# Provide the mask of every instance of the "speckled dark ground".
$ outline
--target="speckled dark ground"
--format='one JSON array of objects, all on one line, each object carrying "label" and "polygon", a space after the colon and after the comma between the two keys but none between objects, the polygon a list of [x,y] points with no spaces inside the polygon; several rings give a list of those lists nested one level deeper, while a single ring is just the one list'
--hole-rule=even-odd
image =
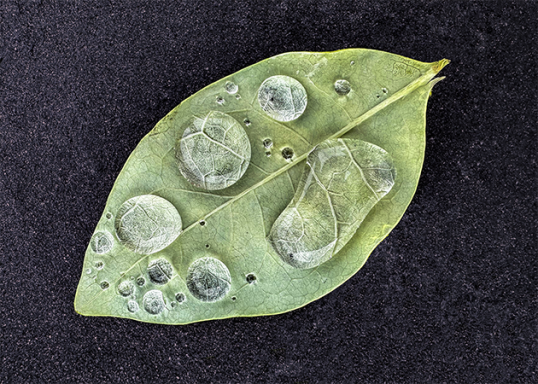
[{"label": "speckled dark ground", "polygon": [[[454,1],[377,3],[345,1],[254,1],[237,4],[232,1],[123,1],[111,6],[110,1],[1,1],[0,6],[0,383],[113,383],[118,382],[271,383],[530,383],[537,379],[536,146],[537,107],[536,92],[537,3],[533,1]],[[185,326],[159,326],[118,319],[82,317],[74,313],[73,300],[87,244],[115,179],[130,152],[155,123],[182,100],[211,82],[270,56],[287,51],[326,51],[349,47],[376,48],[428,62],[447,57],[453,61],[442,73],[448,78],[437,86],[428,108],[427,153],[417,195],[399,225],[375,251],[361,271],[333,293],[301,309],[278,316],[214,321]]]}]

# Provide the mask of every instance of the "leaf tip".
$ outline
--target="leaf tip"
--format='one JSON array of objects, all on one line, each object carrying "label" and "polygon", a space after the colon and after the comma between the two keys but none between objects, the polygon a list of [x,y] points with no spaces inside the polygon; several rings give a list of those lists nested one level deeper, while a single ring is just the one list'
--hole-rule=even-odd
[{"label": "leaf tip", "polygon": [[435,72],[436,73],[440,72],[444,67],[450,63],[450,60],[446,59],[443,59],[435,63],[434,64],[433,69]]}]

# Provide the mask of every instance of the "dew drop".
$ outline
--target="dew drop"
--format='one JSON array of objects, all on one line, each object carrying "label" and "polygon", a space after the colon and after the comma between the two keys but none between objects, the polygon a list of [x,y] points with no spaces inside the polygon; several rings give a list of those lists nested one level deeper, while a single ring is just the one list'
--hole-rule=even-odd
[{"label": "dew drop", "polygon": [[110,220],[112,218],[112,214],[109,212],[107,212],[106,215],[106,219]]},{"label": "dew drop", "polygon": [[100,288],[103,290],[105,290],[109,288],[109,283],[106,281],[102,281],[100,284]]},{"label": "dew drop", "polygon": [[285,160],[291,160],[294,154],[293,150],[291,148],[287,147],[286,147],[282,149],[282,155]]},{"label": "dew drop", "polygon": [[355,65],[355,61],[351,61],[350,64],[351,66]]},{"label": "dew drop", "polygon": [[139,310],[139,306],[138,303],[132,300],[129,300],[127,304],[127,308],[129,312],[134,313],[138,311]]},{"label": "dew drop", "polygon": [[174,308],[177,306],[177,302],[174,301],[170,303],[171,307]]},{"label": "dew drop", "polygon": [[305,89],[299,81],[289,76],[278,75],[267,78],[261,85],[258,91],[258,101],[260,106],[265,113],[275,120],[282,122],[287,122],[295,120],[301,116],[305,110],[307,105],[307,94]]},{"label": "dew drop", "polygon": [[382,88],[382,92],[385,94],[389,93],[388,92],[387,88]]},{"label": "dew drop", "polygon": [[122,281],[118,286],[118,293],[122,296],[126,297],[131,295],[134,291],[134,284],[130,281]]},{"label": "dew drop", "polygon": [[192,263],[188,270],[187,277],[187,287],[194,297],[204,302],[214,302],[223,298],[229,291],[231,284],[231,277],[228,269],[224,263],[212,257],[205,257],[197,260]]},{"label": "dew drop", "polygon": [[235,98],[238,100],[241,99],[241,95],[240,94],[236,94]]},{"label": "dew drop", "polygon": [[160,258],[161,259],[154,260],[150,262],[147,269],[148,275],[151,281],[155,284],[162,285],[167,283],[172,277],[173,273],[173,269],[171,264],[167,260]]},{"label": "dew drop", "polygon": [[205,220],[200,220],[199,224],[201,225],[199,226],[205,226],[206,223]]},{"label": "dew drop", "polygon": [[175,295],[175,298],[178,303],[181,303],[185,301],[185,296],[184,294],[180,292]]},{"label": "dew drop", "polygon": [[136,279],[136,284],[140,287],[144,286],[146,281],[145,281],[144,277],[141,277],[141,276]]},{"label": "dew drop", "polygon": [[257,279],[256,275],[252,273],[250,273],[246,275],[246,279],[247,283],[252,284],[256,283]]},{"label": "dew drop", "polygon": [[151,290],[146,293],[143,298],[143,306],[146,311],[151,314],[156,315],[160,313],[164,310],[165,305],[163,297],[162,292],[158,290]]},{"label": "dew drop", "polygon": [[86,271],[87,274],[91,274],[92,273],[92,269],[90,268],[89,267]]},{"label": "dew drop", "polygon": [[267,157],[271,157],[271,151],[270,153],[269,151],[265,153]]},{"label": "dew drop", "polygon": [[105,264],[101,261],[97,261],[96,263],[95,261],[95,267],[98,271],[99,270],[103,269],[104,265]]},{"label": "dew drop", "polygon": [[236,296],[232,296],[231,299],[232,301],[236,301],[237,297],[236,299]]},{"label": "dew drop", "polygon": [[175,207],[168,201],[158,196],[152,195],[141,195],[130,199],[122,204],[117,213],[115,223],[116,233],[119,239],[124,246],[136,253],[147,255],[157,252],[165,248],[173,242],[181,232],[182,221],[180,216]]},{"label": "dew drop", "polygon": [[244,123],[247,127],[251,125],[251,121],[247,118],[245,118],[243,122],[244,122]]},{"label": "dew drop", "polygon": [[216,97],[216,101],[219,105],[223,105],[225,101],[224,98],[220,97],[222,96],[218,96]]},{"label": "dew drop", "polygon": [[192,124],[187,127],[177,145],[176,157],[180,172],[190,183],[197,187],[209,190],[219,190],[235,184],[244,174],[250,162],[251,154],[251,148],[249,138],[240,123],[230,116],[224,113],[212,111],[203,119],[195,118]]},{"label": "dew drop", "polygon": [[337,80],[334,84],[334,88],[336,92],[340,95],[346,95],[350,92],[351,88],[349,81],[342,79],[341,80]]},{"label": "dew drop", "polygon": [[234,94],[237,93],[238,89],[238,87],[235,83],[228,81],[225,85],[226,92],[230,94]]},{"label": "dew drop", "polygon": [[108,232],[103,231],[99,231],[94,234],[90,242],[90,245],[93,252],[99,254],[105,254],[111,250],[114,242],[112,235]]},{"label": "dew drop", "polygon": [[271,139],[270,138],[266,138],[268,139],[263,140],[263,145],[266,149],[270,149],[273,145],[273,143]]}]

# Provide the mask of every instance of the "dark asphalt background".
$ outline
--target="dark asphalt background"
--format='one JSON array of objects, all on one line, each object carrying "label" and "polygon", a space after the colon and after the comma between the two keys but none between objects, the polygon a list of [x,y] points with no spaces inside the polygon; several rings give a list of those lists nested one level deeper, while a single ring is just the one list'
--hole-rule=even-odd
[{"label": "dark asphalt background", "polygon": [[[373,3],[358,1],[197,1],[0,1],[0,383],[170,383],[530,383],[536,380],[537,358],[536,139],[537,117],[537,3],[533,1],[452,1]],[[301,309],[278,316],[213,321],[184,326],[151,325],[123,319],[82,317],[74,312],[73,302],[85,250],[118,172],[137,143],[168,111],[202,87],[265,58],[288,51],[328,51],[350,47],[362,47],[388,51],[427,62],[447,57],[453,62],[441,72],[448,78],[436,86],[427,111],[427,152],[418,191],[402,221],[372,255],[362,270],[336,291]]]}]

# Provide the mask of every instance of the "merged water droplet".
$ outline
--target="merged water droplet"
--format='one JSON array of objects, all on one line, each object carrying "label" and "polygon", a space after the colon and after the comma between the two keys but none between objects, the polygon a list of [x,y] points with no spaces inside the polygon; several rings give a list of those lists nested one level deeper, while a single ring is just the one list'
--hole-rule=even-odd
[{"label": "merged water droplet", "polygon": [[161,285],[165,284],[172,278],[173,272],[173,268],[171,264],[167,260],[160,258],[161,259],[154,260],[150,262],[147,269],[148,275],[151,281],[155,284]]},{"label": "merged water droplet", "polygon": [[133,282],[129,281],[122,281],[118,286],[118,293],[122,296],[126,297],[131,295],[134,291],[134,286]]},{"label": "merged water droplet", "polygon": [[181,218],[175,207],[165,199],[158,196],[150,195],[141,195],[130,199],[121,205],[117,213],[115,222],[116,234],[123,245],[134,252],[145,255],[154,253],[163,249],[172,243],[181,232],[182,224]]},{"label": "merged water droplet", "polygon": [[157,290],[151,290],[146,293],[143,298],[143,306],[146,311],[151,314],[156,315],[160,313],[164,310],[165,306],[163,295],[161,291]]},{"label": "merged water droplet", "polygon": [[299,81],[289,76],[278,75],[267,78],[261,85],[258,91],[258,102],[263,111],[272,118],[281,122],[287,122],[292,121],[300,117],[306,109],[307,103],[307,94],[305,89]]},{"label": "merged water droplet", "polygon": [[193,296],[203,302],[214,302],[223,298],[229,291],[231,284],[231,276],[228,269],[224,263],[217,259],[212,257],[205,257],[197,260],[192,263],[188,270],[187,279],[187,287]]},{"label": "merged water droplet", "polygon": [[132,300],[129,300],[127,304],[127,308],[129,312],[134,313],[138,311],[139,310],[139,306],[138,303]]},{"label": "merged water droplet", "polygon": [[99,254],[104,254],[108,252],[112,249],[114,241],[113,236],[109,232],[103,231],[97,231],[92,237],[90,242],[90,246],[93,252]]},{"label": "merged water droplet", "polygon": [[228,81],[225,85],[226,92],[230,94],[234,94],[238,91],[238,87],[235,83]]},{"label": "merged water droplet", "polygon": [[194,186],[210,190],[219,190],[233,185],[242,177],[249,165],[251,156],[251,146],[247,135],[240,123],[230,116],[222,112],[212,111],[204,119],[194,118],[193,123],[186,128],[177,146],[176,156],[180,172]]},{"label": "merged water droplet", "polygon": [[340,95],[347,95],[351,90],[351,85],[348,80],[340,79],[342,80],[337,80],[334,84],[334,88],[336,92]]}]

